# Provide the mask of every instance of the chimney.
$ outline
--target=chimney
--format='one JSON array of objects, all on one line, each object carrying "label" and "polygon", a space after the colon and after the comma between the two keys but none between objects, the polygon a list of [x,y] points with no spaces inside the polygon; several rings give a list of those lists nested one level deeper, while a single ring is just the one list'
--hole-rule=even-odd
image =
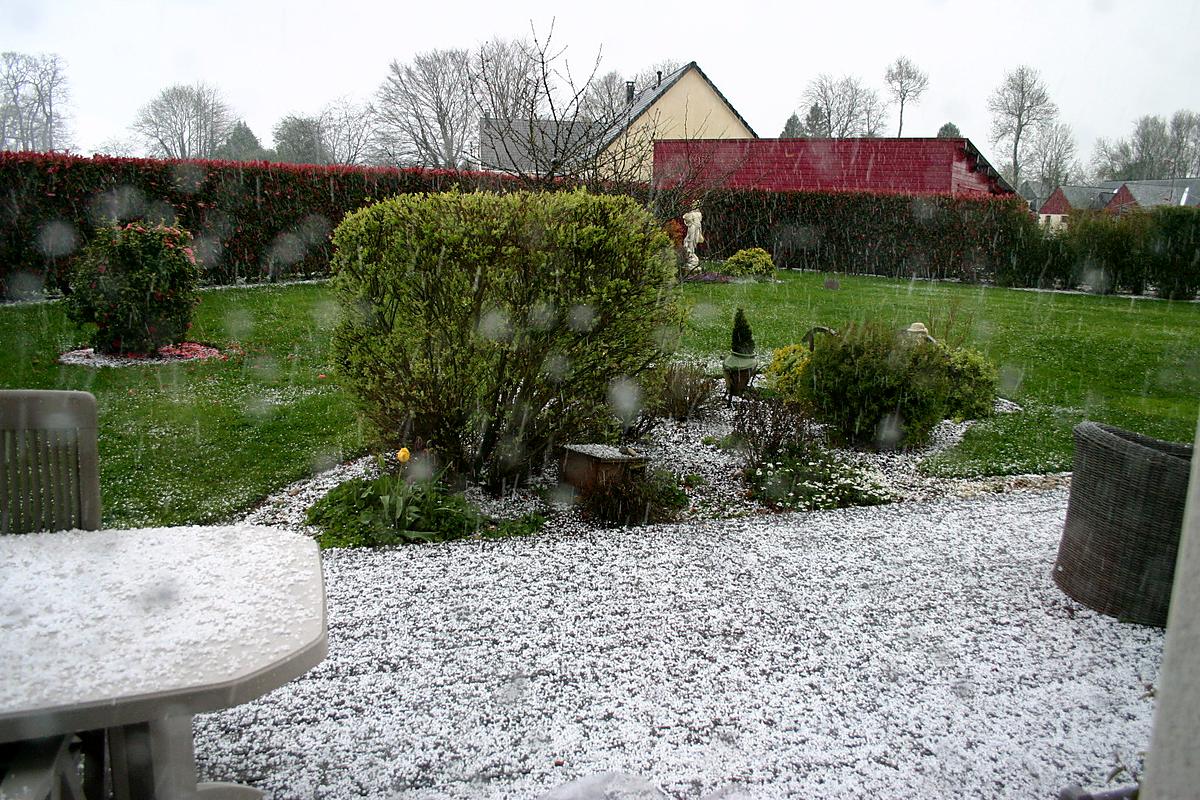
[{"label": "chimney", "polygon": [[657,89],[660,85],[661,87],[662,75],[662,71],[660,70],[661,71],[657,71],[657,78],[656,87]]},{"label": "chimney", "polygon": [[635,92],[634,87],[634,81],[626,81],[626,97],[628,105],[633,103],[633,101]]}]

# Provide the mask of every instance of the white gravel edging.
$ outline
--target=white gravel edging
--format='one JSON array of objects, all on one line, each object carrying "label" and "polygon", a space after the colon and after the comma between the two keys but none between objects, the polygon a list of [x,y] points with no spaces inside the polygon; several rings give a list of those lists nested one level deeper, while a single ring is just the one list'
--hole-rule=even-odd
[{"label": "white gravel edging", "polygon": [[331,643],[327,660],[308,675],[253,703],[196,719],[196,749],[203,778],[246,781],[282,798],[531,798],[578,777],[612,770],[642,776],[675,797],[699,797],[722,789],[743,796],[1052,798],[1068,782],[1101,787],[1117,751],[1128,761],[1148,743],[1152,702],[1142,696],[1160,666],[1162,632],[1097,615],[1067,600],[1049,577],[1065,514],[1066,492],[1062,490],[619,530],[560,533],[513,540],[324,553]]}]

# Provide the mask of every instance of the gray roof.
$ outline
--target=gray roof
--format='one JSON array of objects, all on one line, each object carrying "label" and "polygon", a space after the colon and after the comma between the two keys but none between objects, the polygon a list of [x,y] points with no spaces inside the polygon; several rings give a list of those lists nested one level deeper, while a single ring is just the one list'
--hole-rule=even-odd
[{"label": "gray roof", "polygon": [[1200,205],[1200,177],[1191,179],[1180,179],[1173,181],[1129,181],[1124,184],[1139,206],[1145,208],[1168,205],[1180,205],[1193,206]]},{"label": "gray roof", "polygon": [[1072,209],[1079,209],[1098,210],[1103,208],[1108,202],[1121,184],[1117,181],[1114,186],[1110,187],[1104,184],[1096,186],[1066,185],[1058,187],[1063,194]]},{"label": "gray roof", "polygon": [[635,94],[632,103],[609,124],[581,120],[557,123],[553,120],[501,120],[485,118],[480,121],[480,168],[520,174],[545,174],[551,157],[568,162],[586,160],[605,150],[690,70],[694,69],[750,132],[757,139],[756,133],[700,68],[692,61]]},{"label": "gray roof", "polygon": [[[545,119],[525,119],[505,120],[485,117],[480,120],[480,168],[523,175],[557,173],[592,156],[597,152],[595,144],[604,131],[604,126],[587,120],[557,122]],[[558,164],[550,164],[551,160],[558,160]]]}]

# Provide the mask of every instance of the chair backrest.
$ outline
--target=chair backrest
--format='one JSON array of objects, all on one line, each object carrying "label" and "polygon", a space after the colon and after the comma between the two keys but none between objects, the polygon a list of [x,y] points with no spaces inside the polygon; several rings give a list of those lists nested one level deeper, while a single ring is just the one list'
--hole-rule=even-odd
[{"label": "chair backrest", "polygon": [[88,392],[40,390],[0,390],[0,534],[78,529],[97,530],[100,524],[100,500],[97,445],[97,412],[95,397]]}]

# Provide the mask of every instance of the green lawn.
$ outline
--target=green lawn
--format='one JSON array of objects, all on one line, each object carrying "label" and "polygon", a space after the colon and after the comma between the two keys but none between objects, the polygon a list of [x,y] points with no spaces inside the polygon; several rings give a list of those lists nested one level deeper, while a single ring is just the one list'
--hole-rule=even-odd
[{"label": "green lawn", "polygon": [[[231,516],[287,483],[365,449],[367,443],[350,401],[331,380],[329,336],[337,310],[326,284],[205,291],[192,338],[245,352],[225,362],[101,369],[58,365],[57,354],[83,344],[83,334],[66,320],[58,304],[0,307],[0,388],[63,388],[90,390],[99,400],[101,481],[105,526],[125,526],[213,521]],[[843,277],[840,290],[826,290],[819,275],[788,273],[776,284],[689,284],[684,290],[693,310],[683,349],[713,357],[727,350],[734,308],[745,307],[761,353],[797,340],[814,324],[839,327],[849,320],[878,316],[900,326],[921,319],[939,335],[953,316],[952,333],[986,352],[1002,369],[1002,394],[1027,406],[1024,413],[998,417],[973,428],[961,446],[926,464],[936,474],[990,474],[1070,469],[1072,425],[1085,417],[1105,421],[1165,438],[1189,442],[1194,434],[1200,394],[1200,305]]]},{"label": "green lawn", "polygon": [[329,378],[329,334],[337,313],[328,288],[320,284],[207,291],[197,311],[192,338],[226,349],[235,346],[244,352],[224,362],[199,362],[180,365],[92,369],[55,363],[59,353],[85,343],[82,333],[67,321],[59,304],[0,307],[0,388],[82,389],[94,393],[98,401],[103,525],[110,526],[166,525],[219,520],[247,507],[279,487],[363,449],[363,438],[350,401]]},{"label": "green lawn", "polygon": [[825,289],[821,274],[780,273],[783,283],[687,284],[686,293],[693,306],[692,323],[684,338],[684,349],[699,355],[727,351],[734,309],[745,307],[760,353],[799,340],[814,324],[838,328],[850,321],[874,317],[901,326],[923,320],[936,335],[962,341],[985,352],[1001,370],[1001,394],[1027,407],[1023,413],[998,417],[972,428],[961,446],[925,464],[928,472],[945,475],[1005,474],[1070,470],[1072,449],[1071,428],[1085,418],[1111,423],[1162,438],[1189,442],[1194,438],[1200,401],[1200,304],[1013,290],[991,287],[842,276],[839,290]]}]

